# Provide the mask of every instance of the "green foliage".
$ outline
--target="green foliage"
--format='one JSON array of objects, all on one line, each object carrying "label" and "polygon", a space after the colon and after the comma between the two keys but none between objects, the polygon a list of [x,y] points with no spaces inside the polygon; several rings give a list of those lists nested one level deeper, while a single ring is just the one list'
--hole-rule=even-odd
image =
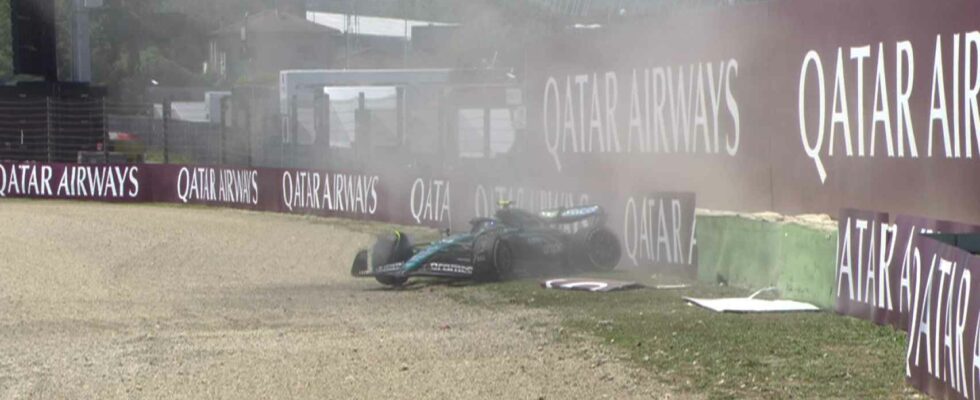
[{"label": "green foliage", "polygon": [[0,79],[12,75],[12,44],[10,18],[10,1],[0,1]]},{"label": "green foliage", "polygon": [[[168,163],[177,164],[186,164],[191,165],[198,161],[191,156],[183,153],[176,153],[172,152],[167,155]],[[160,150],[145,152],[145,162],[151,164],[162,164],[165,158],[163,152]]]},{"label": "green foliage", "polygon": [[127,102],[139,101],[150,81],[154,80],[165,86],[202,86],[216,83],[203,75],[202,65],[209,55],[210,33],[224,26],[239,22],[247,14],[274,7],[276,0],[168,0],[151,2],[135,0],[119,0],[114,6],[94,14],[92,27],[93,78],[99,84],[109,86],[111,95]]},{"label": "green foliage", "polygon": [[178,13],[186,15],[210,29],[215,30],[223,26],[236,23],[243,19],[246,13],[253,14],[262,10],[269,9],[275,6],[277,0],[211,0],[207,1],[195,0],[166,0],[157,2],[154,11],[166,13]]},{"label": "green foliage", "polygon": [[[107,8],[91,11],[91,42],[93,79],[96,84],[108,86],[112,97],[125,102],[139,102],[150,81],[155,80],[166,86],[190,86],[215,84],[214,77],[202,76],[202,65],[209,55],[210,34],[222,27],[239,22],[248,14],[275,7],[278,0],[166,0],[154,1],[132,0],[106,1]],[[463,22],[464,30],[452,47],[462,53],[475,53],[487,59],[499,52],[503,58],[508,44],[525,36],[526,32],[514,29],[529,20],[528,8],[519,6],[526,0],[485,0],[467,1],[445,0],[408,0],[399,2],[388,2],[390,10],[379,10],[388,15]],[[58,60],[61,79],[71,79],[71,34],[72,0],[57,0]],[[10,35],[9,1],[0,1],[0,77],[11,76],[12,53]]]}]

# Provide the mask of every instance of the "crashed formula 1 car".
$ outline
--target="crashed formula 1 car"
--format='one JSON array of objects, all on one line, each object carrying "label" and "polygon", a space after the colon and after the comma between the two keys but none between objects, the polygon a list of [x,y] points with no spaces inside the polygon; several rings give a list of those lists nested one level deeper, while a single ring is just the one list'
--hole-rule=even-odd
[{"label": "crashed formula 1 car", "polygon": [[[436,277],[490,281],[507,279],[520,272],[567,271],[575,269],[594,271],[610,271],[618,265],[621,257],[621,246],[617,237],[606,227],[604,210],[597,205],[544,211],[538,214],[510,207],[509,203],[503,202],[493,218],[478,218],[471,221],[470,233],[448,236],[436,242],[414,245],[408,236],[399,231],[380,236],[372,248],[358,252],[352,265],[352,275],[359,277],[373,277],[382,284],[392,286],[403,286],[410,277]],[[579,223],[577,232],[572,233],[568,228]]]}]

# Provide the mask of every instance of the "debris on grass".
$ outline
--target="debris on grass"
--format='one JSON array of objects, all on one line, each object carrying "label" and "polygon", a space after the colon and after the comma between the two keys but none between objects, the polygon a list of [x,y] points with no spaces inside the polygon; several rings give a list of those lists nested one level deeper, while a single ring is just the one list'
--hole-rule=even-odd
[{"label": "debris on grass", "polygon": [[[771,314],[708,314],[696,307],[689,307],[681,296],[702,298],[745,297],[750,293],[741,289],[690,282],[688,288],[666,291],[651,290],[618,292],[599,297],[587,293],[568,291],[541,291],[534,281],[518,281],[481,286],[473,289],[495,294],[486,300],[507,303],[534,295],[536,302],[522,302],[528,306],[547,309],[563,320],[559,340],[581,340],[580,332],[598,338],[600,343],[619,349],[640,367],[648,369],[666,383],[675,385],[682,390],[712,398],[914,398],[915,390],[910,391],[904,382],[905,333],[829,313]],[[607,278],[635,280],[647,286],[664,283],[642,276],[618,272],[609,274]]]}]

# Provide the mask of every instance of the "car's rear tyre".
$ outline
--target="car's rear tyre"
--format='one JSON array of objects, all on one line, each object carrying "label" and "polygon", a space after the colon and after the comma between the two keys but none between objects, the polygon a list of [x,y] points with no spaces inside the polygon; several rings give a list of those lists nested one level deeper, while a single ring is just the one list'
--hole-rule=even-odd
[{"label": "car's rear tyre", "polygon": [[605,228],[594,228],[578,233],[575,247],[584,262],[587,263],[586,267],[592,271],[605,272],[614,270],[620,262],[622,254],[622,247],[617,237],[609,230]]},{"label": "car's rear tyre", "polygon": [[478,237],[474,244],[474,254],[473,258],[474,272],[474,279],[478,281],[498,281],[508,279],[513,276],[516,263],[516,259],[513,249],[509,243],[498,236],[493,234],[485,234]]},{"label": "car's rear tyre", "polygon": [[494,250],[494,265],[498,280],[499,279],[503,279],[510,278],[513,274],[516,261],[513,251],[509,243],[503,240],[498,240]]}]

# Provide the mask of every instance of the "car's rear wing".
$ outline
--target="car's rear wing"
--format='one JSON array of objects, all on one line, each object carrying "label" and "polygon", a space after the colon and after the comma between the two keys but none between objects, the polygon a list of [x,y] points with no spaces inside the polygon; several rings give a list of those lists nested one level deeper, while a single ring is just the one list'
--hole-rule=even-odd
[{"label": "car's rear wing", "polygon": [[571,224],[589,220],[596,220],[600,223],[604,221],[605,215],[605,211],[601,206],[595,205],[588,205],[569,208],[561,208],[542,211],[539,214],[545,221],[556,224]]}]

